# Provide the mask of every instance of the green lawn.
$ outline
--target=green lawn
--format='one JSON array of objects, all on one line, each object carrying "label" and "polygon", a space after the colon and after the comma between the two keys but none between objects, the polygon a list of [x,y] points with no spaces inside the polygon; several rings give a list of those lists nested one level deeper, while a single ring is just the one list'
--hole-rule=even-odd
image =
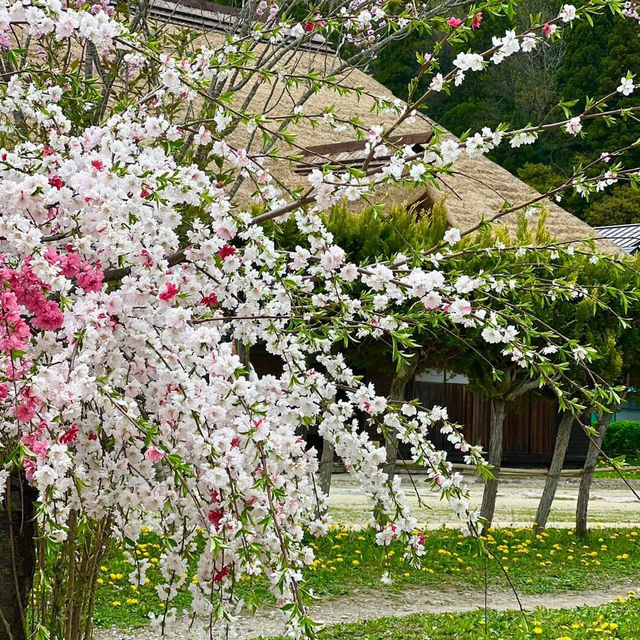
[{"label": "green lawn", "polygon": [[[506,569],[518,589],[523,592],[534,593],[587,589],[602,585],[603,578],[610,582],[640,575],[640,536],[638,530],[596,530],[586,539],[579,538],[570,530],[550,530],[538,536],[530,528],[491,530],[484,541],[493,558],[487,559],[487,571],[490,585],[506,585],[501,565]],[[364,531],[337,530],[327,537],[311,543],[316,547],[317,559],[308,574],[308,580],[317,595],[329,595],[352,592],[356,588],[377,586],[381,573],[390,568],[397,589],[410,585],[439,586],[443,581],[479,587],[483,586],[485,559],[478,541],[451,530],[426,532],[426,554],[420,569],[409,568],[402,558],[404,550],[398,545],[392,546],[388,556],[373,544],[374,533],[370,530]]]},{"label": "green lawn", "polygon": [[[310,540],[316,552],[316,561],[304,572],[308,583],[318,597],[349,595],[360,589],[374,588],[382,591],[397,592],[407,587],[423,586],[437,588],[443,584],[482,588],[485,560],[478,541],[461,535],[453,530],[426,531],[426,554],[421,568],[411,568],[403,560],[404,549],[396,543],[387,552],[373,543],[374,533],[371,529],[359,531],[336,526],[323,538]],[[518,591],[530,593],[548,593],[606,587],[640,575],[640,529],[594,529],[587,539],[578,538],[571,530],[550,530],[538,536],[529,529],[490,530],[484,542],[497,559],[487,559],[488,580],[492,587],[507,586],[499,563],[505,566]],[[97,600],[95,621],[97,626],[143,626],[147,624],[149,611],[161,612],[163,604],[155,594],[155,584],[159,579],[159,571],[152,567],[147,573],[148,583],[138,588],[129,585],[128,575],[133,569],[122,550],[113,549],[104,563]],[[130,553],[154,561],[159,555],[163,541],[148,532]],[[241,582],[240,589],[246,598],[258,606],[270,602],[263,581]],[[172,606],[182,609],[188,607],[190,596],[184,588]],[[395,583],[387,588],[380,583],[380,576],[389,569]],[[194,579],[192,570],[187,577],[187,584]]]},{"label": "green lawn", "polygon": [[519,640],[593,640],[599,638],[637,640],[640,636],[640,603],[636,598],[599,607],[582,607],[571,610],[558,610],[538,609],[534,612],[526,614],[526,619],[518,612],[488,612],[488,633],[485,634],[485,620],[483,611],[464,614],[421,614],[398,618],[381,618],[365,622],[331,626],[320,632],[318,640]]},{"label": "green lawn", "polygon": [[[624,477],[628,480],[640,480],[640,458],[633,456],[625,456],[622,471]],[[611,478],[620,479],[620,475],[605,461],[601,459],[594,473],[594,478]]]},{"label": "green lawn", "polygon": [[[620,480],[620,475],[616,471],[607,469],[608,470],[598,470],[594,472],[594,478],[612,478]],[[624,476],[627,480],[634,481],[640,480],[640,470],[636,469],[625,469],[623,468],[622,472]]]}]

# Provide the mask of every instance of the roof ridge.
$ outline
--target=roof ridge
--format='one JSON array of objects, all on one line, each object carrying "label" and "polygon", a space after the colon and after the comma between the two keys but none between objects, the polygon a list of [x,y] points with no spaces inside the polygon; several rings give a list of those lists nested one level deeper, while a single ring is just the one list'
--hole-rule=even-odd
[{"label": "roof ridge", "polygon": [[[151,0],[149,6],[150,15],[173,23],[188,26],[203,28],[225,33],[240,12],[238,8],[218,4],[204,0]],[[325,38],[317,34],[309,34],[306,39],[300,42],[300,50],[307,51],[323,51],[334,52]]]},{"label": "roof ridge", "polygon": [[628,223],[609,225],[603,225],[595,227],[597,229],[608,229],[626,227],[640,227],[640,222],[636,223]]}]

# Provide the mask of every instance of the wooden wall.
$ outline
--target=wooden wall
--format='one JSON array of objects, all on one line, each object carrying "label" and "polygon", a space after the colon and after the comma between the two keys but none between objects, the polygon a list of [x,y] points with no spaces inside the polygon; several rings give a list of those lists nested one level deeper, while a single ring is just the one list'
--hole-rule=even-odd
[{"label": "wooden wall", "polygon": [[[508,466],[547,466],[551,460],[559,418],[556,400],[532,395],[507,410],[506,414],[503,463]],[[408,386],[406,399],[418,399],[425,407],[440,406],[447,407],[450,419],[464,426],[465,438],[473,444],[480,444],[486,451],[489,443],[489,429],[490,405],[479,392],[470,391],[466,385],[414,381]],[[378,394],[385,395],[389,394],[393,370],[393,362],[379,362],[377,366],[361,372],[367,381],[373,383]],[[280,359],[267,353],[261,346],[251,349],[251,361],[259,375],[271,374],[280,375],[283,369]],[[567,464],[577,466],[584,462],[589,442],[577,423],[573,428],[566,459]],[[461,456],[439,432],[434,431],[432,440],[435,445],[450,452],[452,460],[461,460]],[[311,446],[321,449],[321,441],[317,434],[306,432],[305,436]],[[372,438],[379,439],[379,435],[372,434]]]},{"label": "wooden wall", "polygon": [[[507,410],[505,420],[503,463],[510,465],[535,465],[548,464],[552,456],[559,417],[555,400],[533,395],[523,399]],[[410,386],[407,395],[407,399],[419,399],[422,404],[428,407],[437,405],[447,407],[450,419],[464,426],[465,437],[470,443],[481,445],[486,451],[489,443],[490,403],[484,399],[481,393],[471,391],[463,384],[444,384],[414,381]],[[573,430],[567,455],[567,463],[578,464],[584,460],[589,442],[577,423]],[[454,451],[444,437],[434,432],[433,443],[452,452],[452,460],[461,456]]]}]

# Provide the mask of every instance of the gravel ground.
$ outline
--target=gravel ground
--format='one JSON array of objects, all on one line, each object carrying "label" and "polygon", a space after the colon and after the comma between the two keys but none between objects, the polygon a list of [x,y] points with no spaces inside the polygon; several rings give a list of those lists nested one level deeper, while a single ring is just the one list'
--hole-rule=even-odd
[{"label": "gravel ground", "polygon": [[[509,472],[500,481],[494,524],[498,526],[531,526],[544,485],[544,476],[539,473],[517,473]],[[596,478],[593,482],[589,510],[589,523],[605,526],[638,526],[640,522],[640,503],[621,480]],[[365,525],[369,518],[369,506],[366,498],[355,481],[346,474],[333,474],[330,511],[335,519],[350,524]],[[413,478],[418,490],[421,507],[407,475],[402,473],[403,485],[409,496],[409,500],[422,527],[438,528],[444,525],[457,527],[457,519],[450,512],[446,504],[440,501],[439,495],[431,491],[425,483],[424,476],[417,475]],[[572,476],[561,478],[548,525],[558,527],[574,527],[575,510],[580,478]],[[484,486],[482,481],[472,476],[466,476],[471,490],[472,505],[479,507]],[[635,490],[640,489],[640,482],[633,483]]]}]

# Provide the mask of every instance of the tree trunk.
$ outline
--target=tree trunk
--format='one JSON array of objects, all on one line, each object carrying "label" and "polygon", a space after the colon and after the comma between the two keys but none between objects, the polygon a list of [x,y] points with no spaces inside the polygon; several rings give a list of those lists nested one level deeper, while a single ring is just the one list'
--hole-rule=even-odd
[{"label": "tree trunk", "polygon": [[[406,365],[403,365],[394,375],[391,386],[389,398],[392,401],[401,402],[405,400],[406,392],[406,387],[414,375],[418,364],[418,357],[414,356],[412,360]],[[384,471],[388,475],[389,481],[393,480],[395,475],[398,456],[398,439],[396,430],[388,430],[384,437],[386,456]]]},{"label": "tree trunk", "polygon": [[323,439],[323,443],[318,475],[318,481],[320,488],[324,494],[328,497],[330,492],[334,455],[334,445],[326,439]]},{"label": "tree trunk", "polygon": [[608,413],[598,416],[598,435],[593,438],[598,446],[594,442],[590,442],[586,458],[583,469],[579,490],[576,511],[576,532],[582,535],[587,534],[587,515],[590,492],[594,471],[596,466],[599,454],[599,449],[607,430],[613,414]]},{"label": "tree trunk", "polygon": [[498,485],[503,452],[503,440],[504,424],[506,403],[503,398],[493,398],[491,404],[490,439],[488,457],[488,461],[493,467],[492,472],[495,478],[487,481],[485,485],[480,515],[486,522],[485,526],[490,528],[494,515]]},{"label": "tree trunk", "polygon": [[235,341],[235,350],[243,366],[249,374],[251,373],[250,350],[247,345],[240,341]]},{"label": "tree trunk", "polygon": [[554,450],[552,459],[546,479],[545,486],[539,504],[534,525],[534,530],[539,531],[545,528],[556,492],[563,467],[573,425],[575,418],[570,412],[565,412],[562,417],[558,427]]},{"label": "tree trunk", "polygon": [[34,519],[34,508],[35,492],[27,483],[23,473],[14,470],[9,476],[0,514],[0,640],[27,640],[26,616],[35,568]]}]

